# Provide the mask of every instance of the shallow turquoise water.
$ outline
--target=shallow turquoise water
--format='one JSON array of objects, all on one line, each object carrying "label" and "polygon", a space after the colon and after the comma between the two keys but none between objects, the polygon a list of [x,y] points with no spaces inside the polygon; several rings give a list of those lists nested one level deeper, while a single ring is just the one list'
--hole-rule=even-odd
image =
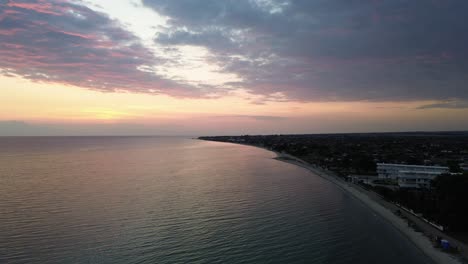
[{"label": "shallow turquoise water", "polygon": [[395,229],[359,202],[329,182],[301,168],[272,159],[273,153],[253,147],[180,138],[138,137],[48,137],[42,138],[0,138],[0,263],[431,263],[426,257]]}]

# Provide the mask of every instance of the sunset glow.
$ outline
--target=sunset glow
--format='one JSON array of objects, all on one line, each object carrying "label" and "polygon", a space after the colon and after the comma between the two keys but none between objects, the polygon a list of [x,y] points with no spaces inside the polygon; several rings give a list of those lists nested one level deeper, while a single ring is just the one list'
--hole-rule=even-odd
[{"label": "sunset glow", "polygon": [[[467,24],[448,17],[457,17],[466,5],[438,1],[425,5],[426,13],[447,10],[447,17],[442,14],[438,22],[441,29],[425,39],[409,39],[410,34],[419,34],[424,21],[413,27],[404,27],[422,15],[415,5],[409,4],[387,11],[390,1],[371,2],[364,8],[344,7],[332,0],[317,13],[314,5],[283,1],[242,1],[237,5],[221,1],[163,1],[155,0],[131,1],[46,1],[42,0],[10,1],[0,3],[0,135],[31,134],[152,134],[179,135],[261,133],[309,133],[419,130],[468,130],[468,115],[466,61],[468,38],[460,37],[457,46],[438,42],[439,37],[460,36]],[[324,14],[338,14],[340,8],[347,8],[348,12],[332,21]],[[301,17],[302,10],[308,8],[310,12]],[[351,25],[344,22],[349,20],[362,24]],[[344,38],[350,45],[338,45]],[[250,17],[243,20],[238,12]],[[408,45],[417,42],[418,48]]]}]

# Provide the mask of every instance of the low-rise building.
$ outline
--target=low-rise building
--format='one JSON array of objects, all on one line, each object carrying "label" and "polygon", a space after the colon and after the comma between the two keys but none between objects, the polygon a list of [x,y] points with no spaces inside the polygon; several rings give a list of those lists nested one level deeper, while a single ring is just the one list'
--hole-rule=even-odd
[{"label": "low-rise building", "polygon": [[348,181],[356,184],[360,183],[367,184],[369,185],[373,183],[374,180],[379,179],[375,176],[363,175],[349,175],[347,178]]},{"label": "low-rise building", "polygon": [[468,163],[462,163],[461,162],[460,167],[463,171],[468,172]]},{"label": "low-rise building", "polygon": [[396,181],[400,187],[405,188],[429,188],[431,180],[438,176],[442,174],[449,173],[449,168],[442,166],[427,166],[415,165],[395,164],[377,163],[377,171],[380,179],[390,179]]}]

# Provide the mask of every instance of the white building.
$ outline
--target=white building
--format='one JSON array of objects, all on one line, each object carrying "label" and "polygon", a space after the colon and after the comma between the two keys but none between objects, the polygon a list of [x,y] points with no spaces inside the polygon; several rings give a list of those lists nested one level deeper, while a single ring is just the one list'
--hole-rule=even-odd
[{"label": "white building", "polygon": [[449,168],[440,166],[427,166],[413,165],[395,164],[377,163],[377,171],[380,179],[389,179],[397,181],[399,186],[405,188],[426,188],[430,187],[430,182],[436,177],[440,175],[445,173],[449,173]]},{"label": "white building", "polygon": [[460,163],[460,168],[464,171],[468,172],[468,163],[462,163],[461,165]]}]

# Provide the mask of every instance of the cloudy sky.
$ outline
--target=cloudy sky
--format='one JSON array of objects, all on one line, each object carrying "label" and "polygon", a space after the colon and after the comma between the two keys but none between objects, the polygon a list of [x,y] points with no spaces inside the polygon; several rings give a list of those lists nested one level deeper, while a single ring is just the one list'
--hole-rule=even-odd
[{"label": "cloudy sky", "polygon": [[468,1],[461,0],[116,0],[0,0],[0,135],[183,135],[350,132],[427,130],[468,130]]}]

